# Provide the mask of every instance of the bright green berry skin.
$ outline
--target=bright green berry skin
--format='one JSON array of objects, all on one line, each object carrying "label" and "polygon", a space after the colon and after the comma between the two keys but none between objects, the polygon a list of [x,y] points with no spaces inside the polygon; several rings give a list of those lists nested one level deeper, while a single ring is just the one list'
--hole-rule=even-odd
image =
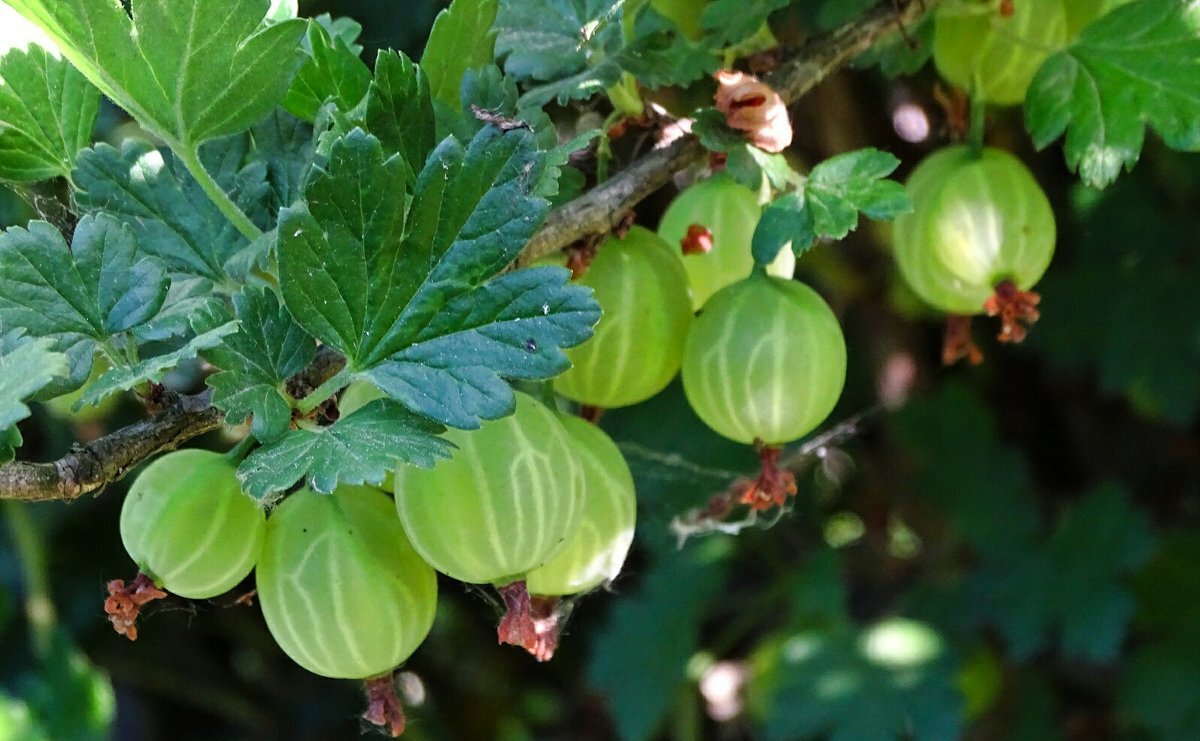
[{"label": "bright green berry skin", "polygon": [[1086,26],[1104,16],[1118,7],[1127,4],[1133,0],[1063,0],[1067,24],[1068,38],[1074,41]]},{"label": "bright green berry skin", "polygon": [[432,470],[402,465],[395,474],[396,508],[417,552],[438,571],[464,582],[506,584],[543,565],[563,549],[579,525],[583,511],[582,469],[576,451],[557,415],[528,395],[517,393],[515,414],[486,422],[477,431],[449,430],[444,436],[458,447],[451,459],[439,461]]},{"label": "bright green berry skin", "polygon": [[693,410],[712,429],[735,442],[779,445],[802,437],[822,422],[834,408],[844,385],[846,370],[846,347],[840,326],[831,309],[815,291],[800,283],[757,273],[716,293],[706,305],[689,332],[682,371],[685,394]]},{"label": "bright green berry skin", "polygon": [[[657,231],[682,259],[691,288],[693,309],[698,311],[716,291],[749,275],[754,265],[751,249],[751,241],[762,211],[757,194],[734,180],[728,173],[720,172],[707,179],[695,183],[680,193],[665,210]],[[700,224],[712,232],[713,249],[709,253],[684,254],[679,247],[692,224]],[[767,273],[783,278],[792,278],[796,258],[790,248],[784,248],[767,269]]]},{"label": "bright green berry skin", "polygon": [[633,477],[623,456],[613,441],[597,426],[578,417],[562,416],[561,420],[570,438],[576,445],[583,469],[583,508],[582,521],[567,546],[552,559],[526,575],[527,589],[533,595],[557,596],[581,593],[613,580],[620,572],[633,540],[636,517],[636,500]]},{"label": "bright green berry skin", "polygon": [[565,352],[574,366],[553,380],[556,392],[579,403],[609,408],[623,407],[641,402],[663,390],[679,370],[683,345],[693,313],[685,270],[669,245],[651,231],[635,225],[624,238],[608,237],[578,283],[594,289],[594,296],[604,312],[590,340]]},{"label": "bright green berry skin", "polygon": [[1000,0],[948,0],[935,11],[934,62],[941,76],[954,85],[965,90],[976,101],[998,105],[1013,105],[1023,102],[1026,91],[1037,70],[1050,55],[1067,44],[1068,34],[1066,14],[1061,0],[1013,0],[1011,15],[1002,15]]},{"label": "bright green berry skin", "polygon": [[413,551],[387,494],[371,487],[340,486],[329,496],[305,488],[286,498],[269,518],[265,545],[256,576],[258,597],[268,628],[282,650],[299,665],[316,674],[333,678],[366,679],[391,671],[411,655],[428,634],[435,615],[437,599],[436,573]]},{"label": "bright green berry skin", "polygon": [[1023,163],[1009,153],[986,147],[979,158],[971,155],[965,145],[941,150],[920,163],[911,175],[907,186],[915,208],[897,219],[894,234],[895,258],[905,281],[922,300],[946,312],[967,315],[981,314],[999,282],[1010,281],[1023,291],[1031,289],[1046,271],[1054,251],[1056,229],[1053,212],[1044,192]]},{"label": "bright green berry skin", "polygon": [[166,591],[191,599],[203,599],[219,595],[233,588],[253,570],[262,549],[266,525],[264,512],[241,490],[234,464],[218,453],[199,449],[186,449],[160,456],[137,477],[124,500],[120,518],[120,533],[125,548],[140,570]]}]

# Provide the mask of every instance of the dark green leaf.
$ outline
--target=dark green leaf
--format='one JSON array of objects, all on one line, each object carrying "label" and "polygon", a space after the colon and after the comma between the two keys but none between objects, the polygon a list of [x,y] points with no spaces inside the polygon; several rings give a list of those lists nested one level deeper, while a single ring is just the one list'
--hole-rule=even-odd
[{"label": "dark green leaf", "polygon": [[700,624],[725,581],[724,543],[714,539],[683,551],[672,552],[662,558],[646,575],[640,589],[635,592],[625,592],[613,607],[608,622],[592,636],[587,667],[587,680],[608,702],[611,717],[617,722],[620,739],[642,739],[653,738],[679,688],[686,680],[686,664],[699,647]]},{"label": "dark green leaf", "polygon": [[[523,378],[546,378],[566,367],[561,349],[584,341],[598,315],[582,288],[561,286],[565,274],[542,271],[506,275],[486,282],[516,256],[544,218],[546,202],[529,195],[540,179],[543,158],[534,148],[531,134],[521,129],[503,133],[491,126],[478,134],[467,149],[448,138],[430,157],[415,186],[409,221],[405,223],[405,178],[398,155],[386,159],[378,139],[357,130],[336,141],[327,167],[315,171],[309,186],[307,208],[286,210],[281,227],[281,282],[286,305],[304,328],[347,356],[352,372],[363,373],[390,360],[393,364],[377,378],[406,403],[444,423],[478,426],[479,416],[499,416],[511,410],[511,392],[496,380],[497,372]],[[423,400],[404,388],[416,378],[438,380]],[[460,401],[446,408],[447,395],[459,395]]]},{"label": "dark green leaf", "polygon": [[429,81],[430,93],[436,107],[445,107],[448,116],[439,115],[439,125],[442,118],[453,117],[461,113],[460,92],[464,76],[469,69],[491,64],[493,60],[496,32],[492,30],[497,14],[498,0],[458,0],[437,16],[421,58],[421,67]]},{"label": "dark green leaf", "polygon": [[[895,415],[893,423],[900,438],[909,448],[917,465],[914,486],[917,494],[937,508],[967,544],[981,553],[1001,554],[1032,538],[1039,528],[1037,508],[1031,494],[1032,485],[1027,463],[1018,451],[1002,444],[985,404],[960,384],[948,384],[935,394],[915,399]],[[1005,513],[1003,518],[996,518],[997,511]]]},{"label": "dark green leaf", "polygon": [[1032,81],[1026,99],[1026,125],[1039,149],[1066,133],[1064,152],[1069,166],[1088,184],[1100,189],[1114,182],[1123,167],[1131,169],[1140,156],[1147,124],[1156,130],[1171,148],[1193,151],[1200,148],[1200,32],[1200,6],[1175,0],[1145,0],[1121,7],[1086,28],[1075,45],[1049,58]]},{"label": "dark green leaf", "polygon": [[203,350],[213,347],[220,343],[222,338],[237,331],[237,321],[230,321],[195,336],[179,349],[171,352],[145,359],[132,365],[109,370],[87,387],[79,401],[72,408],[76,410],[97,404],[111,394],[125,390],[129,390],[144,382],[160,382],[166,373],[184,361],[194,358]]},{"label": "dark green leaf", "polygon": [[303,479],[316,491],[331,493],[338,483],[359,484],[365,483],[380,484],[386,475],[401,464],[431,467],[438,458],[448,457],[454,446],[437,436],[444,428],[412,413],[392,400],[374,400],[330,427],[292,430],[280,439],[257,449],[246,458],[237,471],[246,492],[257,499],[269,502],[275,493],[284,491]]},{"label": "dark green leaf", "polygon": [[134,0],[132,21],[120,4],[90,0],[11,0],[10,5],[52,37],[68,59],[105,94],[164,140],[190,147],[209,139],[241,132],[270,113],[282,99],[302,59],[298,44],[304,28],[303,20],[264,23],[269,3],[265,0]]},{"label": "dark green leaf", "polygon": [[209,280],[202,278],[176,278],[172,282],[161,310],[154,318],[134,329],[132,333],[140,342],[159,341],[187,334],[191,329],[191,321],[193,317],[216,311],[224,305],[221,298]]},{"label": "dark green leaf", "polygon": [[1117,701],[1121,714],[1136,726],[1151,731],[1155,739],[1187,739],[1200,737],[1200,677],[1195,670],[1200,661],[1200,641],[1190,632],[1166,640],[1140,646],[1132,652],[1123,668],[1117,692]]},{"label": "dark green leaf", "polygon": [[249,162],[262,164],[266,169],[266,178],[271,193],[265,208],[272,216],[271,223],[280,209],[293,204],[303,197],[303,189],[314,161],[316,146],[313,128],[308,124],[278,109],[276,112],[252,128],[249,133],[252,143],[252,148],[248,156]]},{"label": "dark green leaf", "polygon": [[404,165],[408,168],[410,182],[436,144],[436,127],[428,80],[422,70],[403,54],[393,51],[382,51],[377,58],[374,77],[365,100],[365,114],[362,120],[363,128],[380,140],[388,154],[400,152]]},{"label": "dark green leaf", "polygon": [[934,741],[959,739],[963,731],[962,697],[956,683],[957,661],[941,637],[931,627],[911,620],[889,619],[860,630],[807,630],[788,636],[776,650],[770,671],[772,688],[765,728],[766,739],[792,739],[824,737],[834,740],[909,738]]},{"label": "dark green leaf", "polygon": [[30,339],[22,336],[23,330],[17,329],[0,336],[0,431],[6,430],[30,414],[30,410],[23,402],[40,390],[56,377],[65,376],[69,369],[66,356],[53,350],[54,340],[47,338]]},{"label": "dark green leaf", "polygon": [[237,424],[252,416],[252,432],[260,442],[271,442],[285,434],[291,421],[291,398],[286,389],[286,380],[304,368],[312,359],[316,350],[315,342],[295,321],[270,290],[262,288],[247,288],[233,296],[235,316],[239,323],[238,331],[223,338],[221,344],[205,351],[203,356],[222,371],[209,377],[205,382],[214,389],[212,404],[225,412],[230,423]]},{"label": "dark green leaf", "polygon": [[92,131],[99,109],[100,92],[65,60],[50,55],[40,47],[31,45],[27,51],[16,49],[9,51],[0,61],[0,120],[5,124],[0,129],[0,178],[19,181],[33,181],[69,175],[74,166],[77,153],[89,145]]},{"label": "dark green leaf", "polygon": [[900,164],[893,155],[871,148],[865,148],[833,157],[815,166],[800,191],[781,195],[767,207],[754,235],[752,246],[756,261],[761,264],[769,264],[788,241],[798,257],[812,247],[818,237],[842,239],[857,226],[860,212],[874,219],[890,219],[911,209],[911,204],[902,184],[885,178]]},{"label": "dark green leaf", "polygon": [[305,48],[309,56],[297,74],[283,102],[283,107],[294,116],[309,122],[314,121],[321,106],[330,100],[341,112],[348,112],[362,100],[371,81],[371,71],[343,39],[331,36],[317,21],[309,20]]},{"label": "dark green leaf", "polygon": [[585,70],[592,51],[604,48],[611,38],[619,35],[618,18],[622,3],[614,0],[501,0],[496,23],[497,32],[496,55],[503,60],[505,72],[519,80],[561,80]]},{"label": "dark green leaf", "polygon": [[73,248],[69,248],[56,228],[42,221],[31,222],[28,229],[12,228],[0,236],[0,321],[25,328],[35,337],[56,337],[79,335],[101,340],[141,325],[159,313],[170,286],[163,265],[153,258],[139,255],[132,232],[111,217],[83,217],[75,231]]},{"label": "dark green leaf", "polygon": [[742,41],[758,32],[773,11],[786,6],[792,0],[715,0],[704,7],[701,17],[701,26],[709,32],[706,41],[710,46],[721,47],[732,45]]},{"label": "dark green leaf", "polygon": [[[127,139],[119,151],[103,143],[81,153],[75,179],[78,188],[74,198],[80,207],[91,212],[105,212],[121,218],[134,230],[140,249],[159,257],[174,271],[205,277],[218,284],[226,280],[225,263],[248,245],[246,241],[203,193],[176,157],[139,140]],[[242,205],[259,200],[265,191],[265,169],[261,162],[239,170],[214,172],[220,184]],[[232,157],[221,157],[220,162],[230,163]]]},{"label": "dark green leaf", "polygon": [[1097,662],[1111,661],[1119,651],[1135,606],[1121,579],[1148,559],[1154,544],[1147,515],[1134,508],[1123,491],[1115,485],[1105,485],[1095,489],[1064,515],[1056,531],[1045,541],[1026,544],[990,558],[973,577],[971,604],[982,622],[994,623],[1008,642],[1010,654],[1021,661],[1045,647],[1055,633],[1059,634],[1064,653],[1074,658]]},{"label": "dark green leaf", "polygon": [[520,270],[498,277],[478,289],[448,302],[429,322],[409,346],[365,375],[381,389],[417,412],[456,428],[477,428],[483,419],[497,418],[512,413],[514,402],[511,390],[501,378],[528,379],[550,378],[569,367],[569,362],[559,348],[581,342],[581,328],[593,325],[600,317],[596,306],[587,293],[565,284],[567,273],[562,269],[549,267]]},{"label": "dark green leaf", "polygon": [[49,653],[45,657],[39,673],[22,683],[22,694],[50,739],[70,739],[74,741],[104,741],[110,738],[116,711],[116,702],[111,682],[105,673],[93,665],[60,627],[54,631]]}]

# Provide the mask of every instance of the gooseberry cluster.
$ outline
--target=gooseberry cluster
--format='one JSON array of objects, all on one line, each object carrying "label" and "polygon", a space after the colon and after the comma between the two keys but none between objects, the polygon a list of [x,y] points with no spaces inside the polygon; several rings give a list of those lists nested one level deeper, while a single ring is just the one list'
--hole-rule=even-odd
[{"label": "gooseberry cluster", "polygon": [[304,488],[289,495],[267,516],[240,488],[231,456],[196,449],[171,453],[156,460],[136,479],[124,504],[121,520],[122,541],[141,572],[131,584],[112,581],[106,609],[115,628],[134,639],[139,607],[168,593],[201,600],[227,592],[255,571],[255,588],[267,626],[281,649],[303,668],[324,677],[367,680],[368,709],[363,717],[398,736],[405,722],[392,685],[392,674],[422,643],[433,624],[437,602],[437,571],[464,582],[497,586],[507,608],[499,629],[499,640],[524,647],[542,661],[551,658],[557,642],[559,622],[571,609],[570,597],[591,591],[617,577],[632,543],[636,512],[633,479],[616,445],[598,428],[582,419],[562,415],[527,395],[517,393],[515,413],[471,431],[452,431],[448,436],[459,448],[431,471],[401,466],[388,489],[343,485],[326,495]]}]

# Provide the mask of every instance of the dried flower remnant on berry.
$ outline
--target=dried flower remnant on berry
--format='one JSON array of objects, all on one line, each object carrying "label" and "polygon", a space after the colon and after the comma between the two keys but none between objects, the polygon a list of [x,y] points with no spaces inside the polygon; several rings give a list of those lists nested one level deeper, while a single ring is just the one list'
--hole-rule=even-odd
[{"label": "dried flower remnant on berry", "polygon": [[782,448],[764,445],[760,443],[757,446],[762,470],[756,481],[742,493],[740,502],[749,505],[751,509],[756,511],[767,510],[774,506],[783,507],[788,496],[795,496],[798,490],[794,473],[779,466],[779,458],[782,452]]},{"label": "dried flower remnant on berry", "polygon": [[680,244],[683,254],[707,254],[713,250],[713,234],[711,230],[700,224],[690,224],[686,234],[682,239]]},{"label": "dried flower remnant on berry", "polygon": [[392,674],[388,674],[364,681],[368,707],[361,717],[384,733],[394,737],[402,735],[406,726],[406,717],[396,693],[395,683]]},{"label": "dried flower remnant on berry", "polygon": [[975,343],[971,334],[971,317],[962,315],[949,315],[946,319],[942,353],[942,365],[950,366],[965,358],[972,365],[980,365],[984,359],[983,353]]},{"label": "dried flower remnant on berry", "polygon": [[989,317],[1001,317],[1001,330],[997,338],[1002,342],[1020,343],[1024,339],[1028,331],[1028,325],[1032,325],[1040,316],[1037,306],[1040,302],[1040,297],[1037,293],[1019,290],[1011,281],[1004,281],[996,286],[995,292],[986,302],[984,308]]},{"label": "dried flower remnant on berry", "polygon": [[780,152],[791,144],[793,133],[786,107],[781,97],[769,86],[751,75],[731,70],[720,70],[715,74],[718,85],[715,100],[716,109],[724,114],[730,127],[747,133],[750,143],[768,152]]},{"label": "dried flower remnant on berry", "polygon": [[140,572],[135,579],[128,585],[121,579],[112,580],[107,583],[108,596],[104,605],[105,612],[115,631],[125,636],[132,641],[137,639],[137,629],[136,622],[142,606],[152,601],[165,598],[167,593],[159,589],[150,578]]}]

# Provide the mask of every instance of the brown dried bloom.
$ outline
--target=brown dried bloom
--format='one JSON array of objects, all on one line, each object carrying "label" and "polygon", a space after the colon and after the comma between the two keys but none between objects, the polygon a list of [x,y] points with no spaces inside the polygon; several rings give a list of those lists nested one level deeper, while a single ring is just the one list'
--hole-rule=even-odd
[{"label": "brown dried bloom", "polygon": [[768,152],[780,152],[791,143],[793,132],[785,104],[778,93],[752,75],[730,70],[720,70],[715,74],[718,85],[715,100],[717,110],[724,113],[729,127],[747,132],[750,143]]}]

